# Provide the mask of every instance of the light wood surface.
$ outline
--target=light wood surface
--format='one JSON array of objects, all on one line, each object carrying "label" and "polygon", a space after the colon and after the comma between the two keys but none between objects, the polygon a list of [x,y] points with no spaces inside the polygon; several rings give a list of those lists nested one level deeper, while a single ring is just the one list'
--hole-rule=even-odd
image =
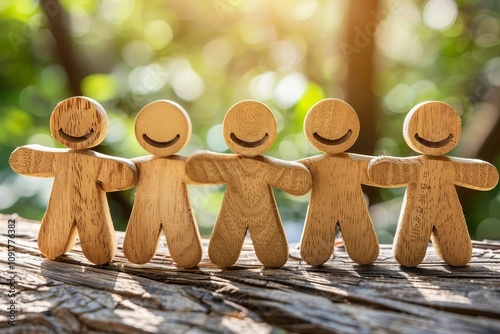
[{"label": "light wood surface", "polygon": [[249,100],[239,102],[232,106],[227,112],[223,121],[223,135],[226,143],[231,151],[242,156],[251,157],[263,154],[272,146],[276,137],[277,126],[275,118],[270,109],[264,104],[257,101]]},{"label": "light wood surface", "polygon": [[185,168],[186,158],[174,155],[187,144],[191,135],[191,122],[189,116],[183,108],[171,101],[161,100],[152,103],[144,107],[137,115],[135,125],[135,132],[137,140],[144,149],[155,155],[133,159],[139,171],[139,177],[132,212],[128,223],[123,247],[125,256],[133,263],[144,264],[152,259],[156,251],[162,229],[165,234],[168,247],[172,257],[180,267],[191,268],[197,266],[202,256],[202,250],[200,238],[194,214],[191,207],[187,186],[190,181],[186,175]]},{"label": "light wood surface", "polygon": [[306,219],[301,241],[301,256],[308,264],[316,266],[324,264],[332,255],[334,248],[335,236],[337,225],[341,231],[346,250],[352,260],[359,264],[371,264],[376,260],[379,253],[378,240],[368,210],[361,185],[376,185],[368,179],[367,166],[373,157],[344,152],[354,144],[360,131],[360,124],[356,113],[349,104],[341,100],[335,99],[325,99],[314,105],[306,116],[304,124],[304,134],[312,146],[326,154],[300,160],[310,171],[312,178],[312,191]]},{"label": "light wood surface", "polygon": [[478,190],[489,190],[497,185],[499,177],[498,172],[493,165],[480,160],[457,158],[442,156],[456,146],[460,137],[461,129],[460,117],[452,107],[442,102],[426,102],[416,106],[410,111],[405,119],[403,133],[406,142],[411,148],[425,155],[405,158],[380,157],[372,161],[368,167],[371,181],[386,187],[396,187],[407,186],[394,243],[394,254],[397,261],[407,267],[414,267],[420,264],[424,258],[428,243],[431,238],[438,255],[451,266],[465,266],[471,258],[472,246],[469,234],[455,186],[461,186]]},{"label": "light wood surface", "polygon": [[66,147],[77,150],[82,149],[86,149],[94,147],[101,143],[107,135],[109,127],[108,118],[104,108],[96,101],[87,97],[73,97],[60,102],[53,111],[50,118],[50,127],[52,136],[60,143]]},{"label": "light wood surface", "polygon": [[[72,251],[54,261],[45,261],[37,248],[36,238],[40,224],[11,215],[0,215],[0,224],[6,232],[8,219],[16,219],[15,280],[17,318],[14,326],[9,326],[8,309],[10,284],[0,284],[0,300],[5,309],[0,320],[0,332],[9,333],[211,333],[392,333],[500,333],[500,301],[498,297],[500,285],[500,244],[496,242],[474,242],[473,257],[468,266],[462,268],[450,267],[437,257],[433,248],[429,246],[425,260],[418,268],[402,268],[393,258],[390,245],[380,245],[380,258],[371,266],[360,266],[352,262],[342,246],[335,249],[336,259],[320,267],[312,267],[300,259],[296,244],[290,244],[290,258],[282,269],[263,269],[248,239],[245,243],[237,264],[228,270],[223,270],[213,265],[206,255],[207,240],[203,238],[204,254],[199,268],[189,269],[177,268],[164,241],[160,243],[157,253],[149,263],[142,265],[132,264],[124,257],[121,249],[124,233],[117,230],[118,251],[112,262],[106,265],[96,266],[89,263],[82,254],[80,244],[76,244]],[[3,232],[0,236],[0,275],[7,282],[12,273],[7,262],[12,244]]]},{"label": "light wood surface", "polygon": [[9,162],[13,170],[18,174],[41,177],[54,177],[54,182],[46,212],[43,218],[38,239],[38,243],[41,253],[50,260],[60,256],[72,248],[78,235],[85,255],[94,264],[104,264],[112,259],[116,251],[116,244],[113,225],[110,214],[105,192],[130,189],[136,181],[136,169],[133,163],[127,160],[100,154],[84,148],[99,144],[107,133],[107,119],[102,107],[92,100],[82,97],[75,97],[58,103],[51,117],[51,127],[54,138],[62,144],[70,146],[78,150],[49,148],[37,145],[29,145],[17,148],[10,156]]},{"label": "light wood surface", "polygon": [[254,244],[256,255],[263,265],[270,268],[280,267],[286,263],[288,256],[288,247],[281,220],[271,187],[275,187],[294,195],[301,195],[307,193],[311,186],[310,174],[303,165],[293,162],[288,162],[259,155],[272,145],[276,134],[276,122],[271,112],[264,104],[254,101],[243,101],[230,108],[225,117],[223,126],[225,139],[229,147],[239,154],[222,154],[207,152],[199,152],[189,158],[186,165],[187,175],[193,180],[201,183],[214,184],[228,184],[212,234],[208,250],[211,261],[222,268],[233,265],[238,259],[246,235],[247,229]]}]

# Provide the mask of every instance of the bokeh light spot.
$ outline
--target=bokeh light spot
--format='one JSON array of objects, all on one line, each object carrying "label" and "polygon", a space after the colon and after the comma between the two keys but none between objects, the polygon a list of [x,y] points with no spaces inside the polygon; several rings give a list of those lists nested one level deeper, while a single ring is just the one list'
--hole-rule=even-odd
[{"label": "bokeh light spot", "polygon": [[452,26],[456,19],[458,14],[458,6],[454,0],[429,0],[425,6],[423,12],[423,20],[426,25],[433,29],[440,31],[446,30]]},{"label": "bokeh light spot", "polygon": [[490,239],[491,240],[500,240],[500,220],[493,218],[488,218],[484,220],[478,225],[476,234],[478,240]]},{"label": "bokeh light spot", "polygon": [[165,48],[172,40],[174,36],[173,30],[167,22],[163,20],[154,20],[146,25],[144,29],[144,37],[146,42],[150,45],[152,50],[159,50]]},{"label": "bokeh light spot", "polygon": [[93,74],[84,78],[81,85],[83,94],[92,98],[99,101],[104,101],[112,98],[117,95],[118,88],[118,84],[112,76],[107,74]]},{"label": "bokeh light spot", "polygon": [[217,124],[209,129],[207,133],[207,138],[206,136],[207,143],[210,149],[217,152],[223,152],[229,149],[224,139],[222,126],[221,124]]},{"label": "bokeh light spot", "polygon": [[262,74],[255,76],[251,81],[249,87],[250,92],[253,97],[258,100],[268,100],[272,98],[274,94],[274,89],[276,84],[277,78],[275,72],[269,71]]},{"label": "bokeh light spot", "polygon": [[232,48],[230,43],[225,39],[221,38],[217,38],[207,43],[203,48],[203,58],[205,62],[209,68],[218,69],[224,68],[232,58],[233,54]]},{"label": "bokeh light spot", "polygon": [[316,0],[301,0],[296,6],[293,15],[294,18],[301,21],[306,20],[311,17],[314,13],[317,7],[317,3]]},{"label": "bokeh light spot", "polygon": [[299,101],[305,92],[307,88],[307,78],[301,73],[291,73],[282,78],[278,84],[275,90],[274,100],[279,107],[284,108],[289,108]]},{"label": "bokeh light spot", "polygon": [[188,101],[192,101],[197,99],[203,94],[205,89],[205,85],[203,79],[197,73],[190,69],[185,69],[174,73],[172,80],[172,86],[176,95],[184,100]]},{"label": "bokeh light spot", "polygon": [[415,95],[411,87],[405,84],[398,84],[387,94],[383,102],[385,107],[390,111],[396,113],[405,113],[409,111],[414,104],[415,99]]}]

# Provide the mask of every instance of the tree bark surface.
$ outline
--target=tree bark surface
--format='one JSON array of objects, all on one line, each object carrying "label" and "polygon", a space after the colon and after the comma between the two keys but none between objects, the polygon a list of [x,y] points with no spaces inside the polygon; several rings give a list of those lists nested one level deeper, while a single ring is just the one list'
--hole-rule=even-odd
[{"label": "tree bark surface", "polygon": [[[162,238],[157,254],[149,264],[135,265],[126,261],[120,247],[114,260],[107,265],[95,266],[85,259],[78,244],[71,252],[55,261],[48,261],[41,256],[36,243],[39,224],[14,216],[0,215],[1,227],[0,248],[1,298],[0,332],[5,333],[293,333],[451,333],[500,333],[500,244],[493,242],[475,242],[473,259],[467,267],[453,269],[436,257],[434,250],[429,246],[427,257],[419,268],[403,269],[393,259],[390,246],[382,244],[380,257],[372,267],[353,264],[342,247],[335,248],[336,256],[322,267],[312,267],[300,260],[297,245],[290,245],[291,255],[283,269],[264,269],[256,258],[251,245],[247,242],[236,265],[226,270],[219,269],[209,262],[206,255],[207,239],[204,240],[204,257],[198,268],[188,270],[175,267]],[[13,299],[16,307],[15,326],[9,325],[8,308]],[[9,220],[15,219],[15,237],[9,236],[7,226]],[[123,242],[123,232],[117,232],[118,244]],[[15,261],[9,261],[9,250],[15,254]],[[9,297],[9,291],[15,288],[15,297]],[[7,280],[15,273],[15,283]]]}]

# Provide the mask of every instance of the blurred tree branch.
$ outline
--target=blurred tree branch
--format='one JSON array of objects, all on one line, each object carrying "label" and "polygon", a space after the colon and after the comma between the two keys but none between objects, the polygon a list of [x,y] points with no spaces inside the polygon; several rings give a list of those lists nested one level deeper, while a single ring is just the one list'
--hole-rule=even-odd
[{"label": "blurred tree branch", "polygon": [[[380,22],[377,20],[379,8],[379,0],[369,0],[359,1],[348,1],[346,35],[343,52],[347,62],[348,70],[347,79],[344,84],[344,89],[346,93],[345,100],[352,106],[359,116],[360,124],[360,133],[356,142],[350,150],[351,151],[357,153],[370,155],[374,153],[375,143],[379,137],[376,128],[377,124],[378,102],[372,88],[375,70],[375,64],[374,59],[376,51],[374,36],[377,27]],[[380,200],[378,195],[379,191],[375,188],[369,187],[362,188],[372,203]]]},{"label": "blurred tree branch", "polygon": [[69,19],[67,13],[62,8],[58,0],[41,0],[40,4],[50,23],[52,35],[56,41],[59,61],[64,68],[67,74],[71,91],[75,95],[82,95],[81,86],[80,87],[81,81],[90,73],[84,73],[86,72],[82,62],[77,56],[71,38],[68,34],[65,26]]},{"label": "blurred tree branch", "polygon": [[357,141],[352,148],[353,152],[364,154],[373,154],[375,146],[376,139],[378,135],[376,130],[378,105],[377,100],[372,88],[375,70],[374,58],[376,50],[374,39],[374,35],[378,22],[373,14],[379,10],[379,0],[367,0],[363,1],[348,1],[347,24],[347,31],[346,42],[348,46],[354,48],[349,52],[348,63],[348,75],[345,84],[346,100],[357,112],[360,120],[361,130]]}]

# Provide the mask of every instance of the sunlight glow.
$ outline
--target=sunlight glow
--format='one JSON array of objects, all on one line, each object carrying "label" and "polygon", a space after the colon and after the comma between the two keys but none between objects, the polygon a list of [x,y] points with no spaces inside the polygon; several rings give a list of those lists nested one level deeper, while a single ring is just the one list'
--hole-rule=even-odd
[{"label": "sunlight glow", "polygon": [[440,31],[446,30],[452,26],[456,19],[458,14],[458,7],[455,1],[451,0],[430,0],[425,6],[423,12],[423,20],[426,25],[433,29]]}]

